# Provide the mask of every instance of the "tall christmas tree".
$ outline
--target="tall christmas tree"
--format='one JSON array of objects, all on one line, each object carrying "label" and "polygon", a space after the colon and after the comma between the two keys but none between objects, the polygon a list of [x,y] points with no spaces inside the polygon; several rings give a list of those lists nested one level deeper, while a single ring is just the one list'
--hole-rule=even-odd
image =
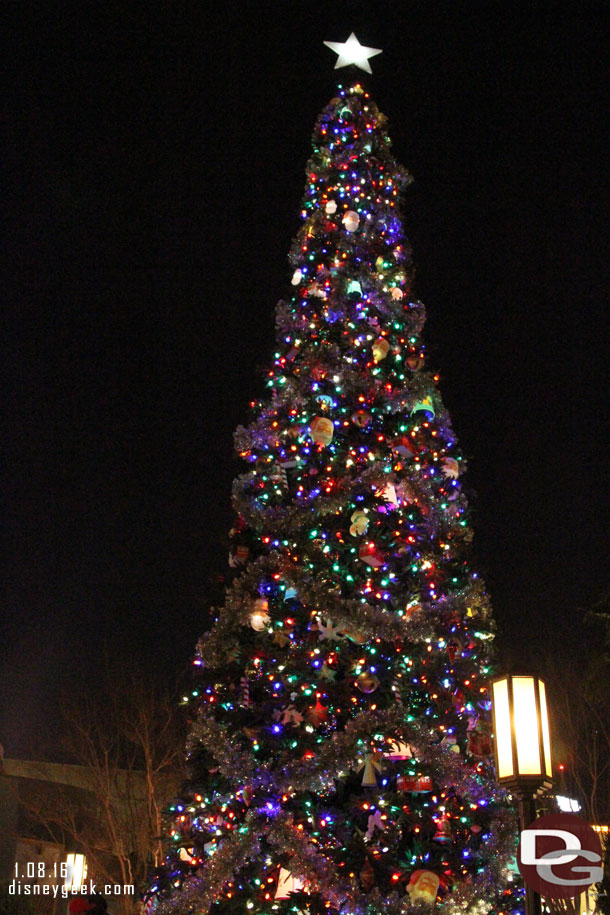
[{"label": "tall christmas tree", "polygon": [[213,625],[199,643],[188,752],[189,778],[180,801],[172,805],[167,860],[154,885],[161,911],[261,915],[328,912],[349,915],[405,913],[436,905],[443,912],[501,913],[513,908],[515,897],[507,864],[513,852],[514,823],[495,782],[491,756],[488,683],[493,626],[483,583],[468,563],[471,533],[462,481],[464,465],[423,346],[424,305],[411,294],[411,260],[399,213],[399,197],[410,178],[392,155],[385,119],[361,85],[355,81],[339,89],[316,123],[299,228],[290,253],[291,294],[277,305],[277,345],[264,399],[254,405],[252,422],[236,432],[237,449],[249,468],[234,481],[230,564],[235,575]]}]

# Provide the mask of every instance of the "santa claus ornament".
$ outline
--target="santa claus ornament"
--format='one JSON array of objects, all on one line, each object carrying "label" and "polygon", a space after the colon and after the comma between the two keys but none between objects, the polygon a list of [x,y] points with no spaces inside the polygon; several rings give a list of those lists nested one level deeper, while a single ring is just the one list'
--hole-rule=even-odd
[{"label": "santa claus ornament", "polygon": [[253,611],[250,616],[250,626],[256,631],[263,631],[270,621],[270,617],[268,613],[268,603],[264,598],[259,598],[254,601],[253,607]]},{"label": "santa claus ornament", "polygon": [[313,441],[317,444],[327,446],[332,440],[334,431],[333,422],[329,418],[322,416],[315,416],[310,425],[310,430]]},{"label": "santa claus ornament", "polygon": [[342,222],[347,232],[351,233],[355,231],[358,227],[360,220],[359,214],[354,211],[348,211],[343,218]]},{"label": "santa claus ornament", "polygon": [[410,878],[407,890],[413,902],[420,902],[435,903],[440,882],[439,876],[432,872],[427,870],[418,870],[413,872]]},{"label": "santa claus ornament", "polygon": [[387,340],[380,336],[373,344],[372,350],[375,363],[378,363],[385,359],[389,351],[390,346]]}]

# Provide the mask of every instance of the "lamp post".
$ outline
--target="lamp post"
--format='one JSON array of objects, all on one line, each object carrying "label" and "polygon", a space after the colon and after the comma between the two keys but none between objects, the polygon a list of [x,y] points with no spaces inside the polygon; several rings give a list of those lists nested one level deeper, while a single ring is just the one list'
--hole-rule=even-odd
[{"label": "lamp post", "polygon": [[[550,736],[545,684],[540,678],[530,675],[501,675],[492,680],[492,694],[495,761],[498,782],[510,789],[517,797],[521,831],[536,818],[535,796],[552,785],[552,776]],[[540,896],[526,885],[526,915],[541,915]]]},{"label": "lamp post", "polygon": [[86,858],[83,854],[75,853],[69,853],[66,858],[65,867],[65,876],[64,887],[68,892],[72,892],[76,891],[83,886],[87,875],[87,863]]}]

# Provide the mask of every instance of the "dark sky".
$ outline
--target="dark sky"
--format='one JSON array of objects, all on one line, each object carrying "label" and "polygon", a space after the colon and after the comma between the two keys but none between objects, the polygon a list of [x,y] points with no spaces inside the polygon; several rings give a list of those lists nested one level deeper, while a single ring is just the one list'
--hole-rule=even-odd
[{"label": "dark sky", "polygon": [[522,653],[527,662],[549,648],[564,662],[566,643],[586,652],[581,611],[606,589],[608,512],[607,314],[609,294],[609,72],[610,7],[607,3],[404,0],[394,3],[172,3],[2,4],[3,321],[2,607],[0,673],[0,737],[9,755],[33,752],[54,733],[56,697],[62,685],[78,690],[84,675],[95,683],[106,649],[142,659],[170,679],[187,666],[219,574],[225,574],[234,427],[246,419],[247,402],[263,390],[259,374],[273,352],[273,308],[289,281],[286,253],[296,228],[313,123],[335,90],[334,54],[321,42],[345,40],[350,32],[385,52],[373,60],[372,95],[389,118],[395,154],[416,178],[405,198],[405,221],[417,268],[416,291],[428,307],[427,341],[457,435],[469,460],[477,563],[487,580],[498,622],[500,658]]}]

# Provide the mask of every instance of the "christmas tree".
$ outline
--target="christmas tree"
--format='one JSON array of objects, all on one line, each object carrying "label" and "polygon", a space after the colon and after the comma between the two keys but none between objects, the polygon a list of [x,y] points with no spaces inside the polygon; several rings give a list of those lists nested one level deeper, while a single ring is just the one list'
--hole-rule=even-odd
[{"label": "christmas tree", "polygon": [[493,625],[483,582],[469,566],[471,532],[462,481],[465,467],[421,339],[426,310],[412,294],[410,253],[399,214],[399,198],[410,177],[393,157],[384,118],[360,83],[340,87],[315,126],[299,229],[289,254],[291,294],[277,304],[277,346],[264,398],[253,404],[252,422],[236,431],[237,450],[248,466],[234,483],[230,563],[234,576],[213,625],[198,644],[188,747],[189,778],[180,801],[171,806],[167,861],[153,884],[162,912],[271,913],[404,913],[435,905],[443,912],[506,912],[514,907],[515,895],[507,865],[514,850],[515,821],[493,777],[488,686]]}]

